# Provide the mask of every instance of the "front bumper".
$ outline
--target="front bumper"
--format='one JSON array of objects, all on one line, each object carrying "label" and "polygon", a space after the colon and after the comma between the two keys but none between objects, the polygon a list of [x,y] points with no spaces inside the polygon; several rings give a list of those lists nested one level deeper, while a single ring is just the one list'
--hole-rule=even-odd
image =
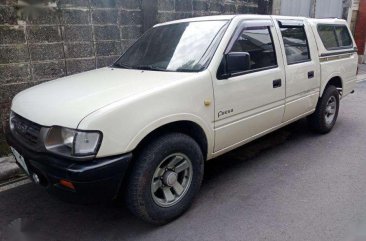
[{"label": "front bumper", "polygon": [[[117,197],[126,172],[132,157],[132,153],[104,158],[97,158],[83,162],[70,160],[66,158],[47,153],[42,153],[36,152],[25,147],[14,137],[10,131],[6,131],[6,137],[8,144],[22,155],[28,168],[30,175],[37,174],[40,180],[40,184],[46,187],[49,192],[64,200],[73,202],[86,203],[91,203],[111,200]],[[72,183],[75,188],[74,190],[66,187],[60,184],[60,180],[66,180]]]}]

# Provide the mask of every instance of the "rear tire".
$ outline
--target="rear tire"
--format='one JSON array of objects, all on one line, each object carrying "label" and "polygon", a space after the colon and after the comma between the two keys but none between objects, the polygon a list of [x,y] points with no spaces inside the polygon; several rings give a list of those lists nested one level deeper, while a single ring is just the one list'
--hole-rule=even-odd
[{"label": "rear tire", "polygon": [[136,216],[150,223],[161,225],[169,222],[175,219],[184,213],[189,207],[200,188],[203,176],[204,168],[204,161],[201,149],[197,143],[190,137],[184,134],[178,133],[171,133],[159,137],[150,143],[137,155],[128,183],[125,197],[128,209]]},{"label": "rear tire", "polygon": [[338,115],[340,102],[339,99],[339,93],[335,86],[329,85],[325,90],[322,97],[319,100],[317,104],[316,110],[313,114],[308,117],[309,124],[312,129],[319,133],[324,134],[329,133],[335,125]]}]

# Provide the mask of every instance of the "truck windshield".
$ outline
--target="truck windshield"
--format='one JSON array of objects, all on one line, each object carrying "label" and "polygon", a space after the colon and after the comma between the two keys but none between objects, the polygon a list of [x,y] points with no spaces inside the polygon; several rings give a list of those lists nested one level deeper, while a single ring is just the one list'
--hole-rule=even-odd
[{"label": "truck windshield", "polygon": [[214,53],[211,48],[217,45],[222,32],[224,31],[227,21],[203,21],[199,22],[187,22],[174,24],[164,25],[153,28],[148,31],[129,48],[112,67],[160,71],[185,72],[199,72],[206,68]]}]

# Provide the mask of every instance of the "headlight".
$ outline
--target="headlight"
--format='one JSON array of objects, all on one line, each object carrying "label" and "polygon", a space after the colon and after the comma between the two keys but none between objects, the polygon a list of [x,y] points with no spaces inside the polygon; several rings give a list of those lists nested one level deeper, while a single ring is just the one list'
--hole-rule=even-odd
[{"label": "headlight", "polygon": [[45,146],[47,150],[53,153],[65,156],[72,157],[80,157],[91,156],[96,155],[100,145],[102,138],[101,132],[97,131],[83,131],[66,128],[60,127],[51,127],[48,131],[44,141]]}]

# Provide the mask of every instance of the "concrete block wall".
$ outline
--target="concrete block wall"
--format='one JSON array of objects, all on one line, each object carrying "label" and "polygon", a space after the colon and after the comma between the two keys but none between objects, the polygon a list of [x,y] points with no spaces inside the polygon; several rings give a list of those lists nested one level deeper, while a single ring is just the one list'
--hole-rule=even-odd
[{"label": "concrete block wall", "polygon": [[[22,0],[0,0],[0,140],[0,156],[4,155],[8,150],[4,141],[3,127],[7,124],[7,120],[11,100],[19,91],[49,80],[109,65],[132,43],[147,29],[155,23],[190,17],[218,14],[251,13],[269,13],[271,8],[271,0]],[[28,6],[29,1],[33,3],[32,7]]]},{"label": "concrete block wall", "polygon": [[158,11],[157,22],[163,22],[178,19],[211,15],[224,14],[234,14],[238,13],[243,14],[267,14],[271,12],[271,1],[267,0],[209,0],[157,0],[158,4]]}]

